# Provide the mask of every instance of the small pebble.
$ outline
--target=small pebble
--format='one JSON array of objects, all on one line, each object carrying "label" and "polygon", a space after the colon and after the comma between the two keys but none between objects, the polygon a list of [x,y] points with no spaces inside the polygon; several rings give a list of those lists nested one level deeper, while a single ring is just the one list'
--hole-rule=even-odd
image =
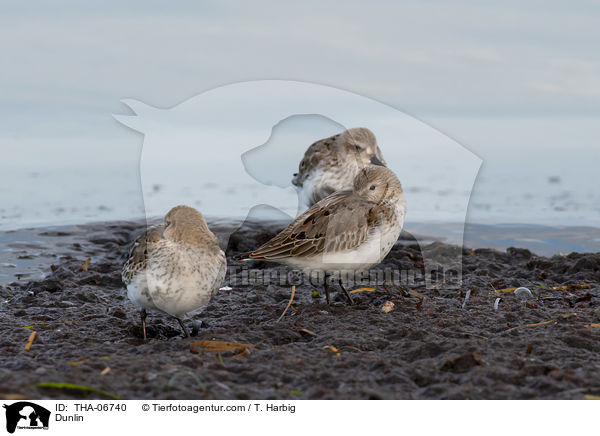
[{"label": "small pebble", "polygon": [[382,312],[387,313],[391,312],[394,309],[395,305],[392,301],[386,301],[382,306],[381,308]]}]

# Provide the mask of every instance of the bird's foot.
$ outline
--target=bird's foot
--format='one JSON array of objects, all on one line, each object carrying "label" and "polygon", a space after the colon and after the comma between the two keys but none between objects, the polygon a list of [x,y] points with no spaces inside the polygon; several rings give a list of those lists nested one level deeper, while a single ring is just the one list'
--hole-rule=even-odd
[{"label": "bird's foot", "polygon": [[178,318],[176,318],[180,325],[187,339],[191,337],[189,332],[185,325],[181,319],[177,317]]},{"label": "bird's foot", "polygon": [[143,337],[144,343],[147,339],[146,328],[146,324],[145,319],[146,321],[147,314],[145,309],[142,309],[140,314],[141,316],[141,321]]}]

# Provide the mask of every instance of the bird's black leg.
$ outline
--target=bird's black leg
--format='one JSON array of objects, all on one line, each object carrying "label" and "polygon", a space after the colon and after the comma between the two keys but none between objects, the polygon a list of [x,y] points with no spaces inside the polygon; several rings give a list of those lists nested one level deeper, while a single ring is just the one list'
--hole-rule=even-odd
[{"label": "bird's black leg", "polygon": [[189,333],[189,332],[180,318],[176,317],[176,318],[178,321],[185,334],[186,337],[189,338],[191,337]]},{"label": "bird's black leg", "polygon": [[331,304],[330,297],[330,290],[328,285],[326,283],[325,285],[326,301],[329,306]]},{"label": "bird's black leg", "polygon": [[325,287],[326,299],[328,305],[332,304],[331,303],[330,298],[330,277],[327,273],[325,276],[324,289]]},{"label": "bird's black leg", "polygon": [[344,292],[348,300],[350,305],[354,305],[354,302],[351,296],[344,286],[342,281],[341,276],[340,276],[338,280],[338,283],[341,288]]},{"label": "bird's black leg", "polygon": [[145,309],[142,309],[140,313],[141,317],[141,321],[143,336],[143,340],[145,341],[147,340],[146,329],[146,321],[147,314]]}]

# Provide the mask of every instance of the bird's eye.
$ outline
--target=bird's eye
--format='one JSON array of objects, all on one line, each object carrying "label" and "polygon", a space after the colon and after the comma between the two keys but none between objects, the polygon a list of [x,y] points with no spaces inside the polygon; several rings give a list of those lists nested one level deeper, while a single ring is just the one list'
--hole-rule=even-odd
[{"label": "bird's eye", "polygon": [[369,189],[371,190],[375,190],[376,186],[375,185],[371,185]]},{"label": "bird's eye", "polygon": [[167,220],[166,223],[167,226],[171,225],[171,220]]},{"label": "bird's eye", "polygon": [[362,149],[363,148],[357,145],[355,147],[357,151],[361,151]]}]

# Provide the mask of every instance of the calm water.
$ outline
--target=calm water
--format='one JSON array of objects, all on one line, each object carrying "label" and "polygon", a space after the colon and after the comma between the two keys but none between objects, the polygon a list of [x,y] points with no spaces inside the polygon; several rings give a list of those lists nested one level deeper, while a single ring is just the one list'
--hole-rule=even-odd
[{"label": "calm water", "polygon": [[[304,115],[278,124],[268,138],[251,130],[231,132],[231,141],[239,147],[228,151],[226,143],[211,146],[209,155],[197,150],[195,142],[169,148],[170,152],[151,155],[152,143],[145,137],[141,171],[139,163],[140,135],[130,134],[117,144],[97,142],[86,147],[80,144],[54,145],[58,153],[32,153],[30,158],[26,147],[14,156],[21,163],[17,167],[6,161],[0,162],[0,230],[4,230],[128,219],[162,215],[172,206],[184,203],[196,207],[209,217],[242,221],[247,215],[288,220],[298,212],[297,197],[289,182],[306,147],[316,139],[338,132],[341,127],[322,117]],[[511,245],[525,246],[544,254],[572,251],[600,251],[600,194],[595,150],[573,156],[568,153],[550,152],[534,148],[522,153],[520,160],[505,156],[501,150],[490,151],[484,161],[436,132],[431,133],[418,126],[406,125],[406,136],[399,139],[378,133],[378,140],[387,161],[403,182],[408,204],[406,230],[460,244],[463,237],[463,222],[468,224],[464,236],[466,245],[504,248]]]}]

